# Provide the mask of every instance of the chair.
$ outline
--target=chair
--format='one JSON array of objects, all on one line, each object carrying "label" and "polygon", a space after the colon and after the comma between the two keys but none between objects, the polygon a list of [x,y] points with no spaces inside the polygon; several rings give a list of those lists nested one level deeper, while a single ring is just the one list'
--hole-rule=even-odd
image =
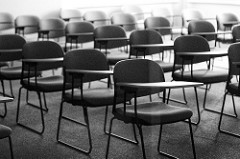
[{"label": "chair", "polygon": [[50,38],[53,39],[63,37],[65,36],[65,24],[63,20],[59,18],[50,18],[48,19],[40,19],[39,26],[38,39],[42,39],[42,40],[46,39],[49,40]]},{"label": "chair", "polygon": [[99,26],[108,25],[109,23],[109,18],[108,18],[106,13],[105,12],[96,10],[97,11],[88,11],[84,13],[83,18],[86,21],[93,23],[93,24],[95,27],[95,28]]},{"label": "chair", "polygon": [[112,25],[118,25],[124,28],[126,32],[127,31],[130,35],[131,31],[138,29],[136,28],[138,28],[136,18],[132,15],[128,13],[115,13],[117,14],[113,14],[111,18],[111,21]]},{"label": "chair", "polygon": [[234,25],[232,28],[232,42],[235,43],[240,41],[240,25],[238,24],[239,25]]},{"label": "chair", "polygon": [[70,43],[70,49],[74,48],[73,47],[74,41],[76,45],[76,48],[78,48],[78,44],[81,44],[91,42],[95,39],[93,39],[93,34],[94,28],[93,24],[89,22],[70,22],[66,25],[65,30],[65,34],[66,38],[65,43],[65,51],[67,51],[67,44]]},{"label": "chair", "polygon": [[6,126],[0,124],[0,139],[8,138],[9,142],[10,149],[11,159],[13,159],[14,158],[12,146],[12,140],[10,134],[11,136],[12,130],[12,129]]},{"label": "chair", "polygon": [[39,28],[39,18],[37,16],[29,15],[24,15],[16,17],[15,22],[15,33],[21,35],[25,36],[24,35],[26,34],[37,33]]},{"label": "chair", "polygon": [[81,12],[77,9],[63,9],[63,7],[60,11],[60,16],[63,20],[68,22],[72,19],[77,19],[81,20],[82,18]]},{"label": "chair", "polygon": [[[0,70],[0,77],[2,89],[2,95],[5,96],[9,96],[14,97],[14,95],[11,81],[14,80],[19,80],[21,77],[21,65],[15,65],[14,66],[14,62],[21,60],[22,56],[22,48],[23,46],[26,42],[24,38],[18,35],[11,34],[7,34],[5,35],[0,35],[0,48],[1,52],[0,57],[0,62],[3,64],[3,63],[12,62],[13,64],[13,65],[2,65],[1,69]],[[10,81],[10,94],[12,95],[8,95],[5,91],[5,86],[4,81],[6,80]],[[5,111],[3,115],[0,115],[1,117],[5,117],[7,114],[7,110],[6,103],[4,103],[4,111]]]},{"label": "chair", "polygon": [[[128,57],[128,52],[127,54],[128,46],[128,39],[125,31],[122,27],[118,26],[110,25],[105,25],[107,26],[103,26],[97,27],[94,31],[94,48],[96,49],[100,49],[106,55],[108,62],[108,64],[112,66],[116,64],[118,61],[129,58]],[[99,39],[107,39],[105,40],[97,40]]]},{"label": "chair", "polygon": [[149,17],[145,19],[144,23],[145,29],[152,29],[157,31],[164,37],[168,35],[169,35],[171,40],[172,40],[173,36],[172,35],[172,29],[170,25],[170,23],[168,19],[164,17]]},{"label": "chair", "polygon": [[[41,134],[44,132],[45,128],[44,118],[43,111],[48,111],[45,93],[49,93],[62,91],[63,87],[63,75],[51,75],[42,72],[62,67],[63,58],[64,54],[62,49],[57,43],[50,41],[35,41],[37,42],[26,43],[23,48],[22,63],[22,75],[20,83],[21,83],[21,87],[19,89],[17,108],[17,115],[16,120],[17,124],[23,127],[36,133]],[[23,89],[27,90],[27,96],[29,91],[36,92],[39,100],[39,106],[27,103],[25,105],[33,106],[37,107],[40,111],[41,119],[41,128],[33,128],[22,122],[20,118],[20,110],[22,90]],[[23,73],[27,74],[25,78],[23,75]],[[34,77],[30,76],[30,74],[34,74]],[[42,101],[42,96],[43,98],[43,104]],[[65,87],[66,89],[69,87]]]},{"label": "chair", "polygon": [[[222,133],[223,133],[236,137],[240,138],[240,135],[236,133],[229,129],[227,130],[222,128],[223,119],[224,111],[226,100],[227,95],[231,95],[232,99],[233,109],[236,116],[237,117],[236,109],[235,105],[234,96],[237,97],[239,97],[240,96],[239,89],[239,74],[240,76],[239,70],[240,66],[239,68],[240,57],[239,55],[240,43],[234,43],[236,44],[231,44],[228,49],[228,53],[229,69],[228,79],[226,83],[225,94],[224,92],[223,102],[221,110],[220,118],[218,126],[219,131]],[[227,126],[232,126],[231,120],[230,122],[229,120]],[[237,81],[232,77],[237,76]],[[235,127],[234,125],[233,127]],[[225,127],[226,129],[226,126]]]},{"label": "chair", "polygon": [[[142,103],[138,101],[138,97],[140,97],[157,93],[162,92],[165,94],[165,89],[160,87],[153,87],[154,83],[160,82],[164,85],[165,80],[163,71],[159,65],[153,61],[145,59],[131,59],[118,62],[114,68],[114,85],[115,95],[113,109],[113,116],[110,122],[109,132],[111,132],[114,125],[113,122],[116,119],[123,122],[127,124],[133,123],[136,124],[140,135],[143,158],[146,159],[145,147],[144,142],[142,128],[144,126],[155,126],[160,125],[159,137],[158,144],[158,150],[160,154],[171,158],[175,158],[173,156],[161,151],[160,150],[160,145],[162,130],[163,125],[168,124],[175,123],[181,121],[188,120],[189,122],[190,134],[192,143],[193,153],[194,158],[196,158],[196,154],[195,150],[193,137],[191,125],[191,121],[192,111],[188,108],[173,106],[166,104],[164,98],[162,103],[159,101]],[[121,104],[117,104],[116,101],[120,98],[125,99],[130,96],[134,97],[134,105],[126,105],[126,100]],[[107,159],[109,155],[109,151],[111,135],[109,135],[108,140],[106,154]]]},{"label": "chair", "polygon": [[217,14],[216,18],[217,22],[217,30],[218,32],[222,32],[224,33],[223,35],[219,35],[218,37],[219,41],[223,42],[227,42],[232,41],[231,30],[232,26],[233,26],[239,23],[238,17],[235,14],[231,13],[220,13],[222,14]]},{"label": "chair", "polygon": [[[57,141],[72,148],[84,153],[87,154],[91,153],[92,149],[92,142],[90,128],[89,118],[88,114],[88,110],[92,108],[106,107],[104,125],[104,131],[108,134],[106,130],[107,115],[108,111],[108,106],[113,104],[114,94],[114,90],[110,88],[110,76],[113,72],[109,70],[107,60],[104,54],[98,50],[91,49],[71,50],[65,55],[64,60],[64,67],[63,71],[64,77],[64,86],[71,84],[72,88],[70,91],[66,91],[63,89],[58,122],[57,137]],[[79,124],[87,129],[88,139],[88,148],[84,149],[79,146],[75,146],[71,143],[67,143],[64,139],[61,139],[60,135],[61,127],[61,123],[63,119]],[[65,103],[69,103],[73,106],[78,106],[82,107],[83,111],[84,123],[74,120],[63,114],[63,107]],[[85,83],[91,82],[95,82],[106,79],[108,84],[106,87],[102,86],[94,88],[87,88],[83,87]],[[119,102],[123,102],[120,99]],[[111,135],[116,136],[112,134]]]},{"label": "chair", "polygon": [[[206,52],[210,51],[210,48],[208,43],[206,39],[200,36],[196,35],[186,35],[177,38],[174,43],[174,55],[175,53],[174,62],[174,68],[172,73],[172,77],[174,81],[183,81],[200,82],[205,84],[206,85],[203,102],[203,107],[206,111],[207,110],[214,112],[217,112],[214,110],[210,109],[205,106],[206,104],[207,94],[209,87],[209,85],[216,83],[224,82],[227,81],[228,74],[226,70],[210,69],[210,59],[213,57],[209,55],[205,55],[197,56],[197,52]],[[196,124],[199,124],[200,120],[200,114],[199,105],[197,103],[198,118],[198,122],[197,120]],[[182,66],[182,69],[178,70],[175,69],[175,65],[177,65],[177,64]],[[187,53],[185,55],[181,55],[182,51],[183,52]],[[195,89],[196,97],[197,97],[196,87]],[[189,70],[187,70],[187,66],[189,66]],[[198,64],[202,64],[201,66],[197,65]],[[198,69],[195,68],[199,66]],[[190,54],[190,56],[187,55]]]},{"label": "chair", "polygon": [[122,9],[123,13],[127,13],[131,14],[135,17],[137,21],[140,21],[145,19],[145,14],[144,12],[139,6],[135,5],[125,5],[121,7],[121,11]]},{"label": "chair", "polygon": [[0,12],[0,31],[9,29],[13,28],[13,17],[10,13],[4,12]]},{"label": "chair", "polygon": [[[214,41],[215,46],[216,48],[217,36],[214,26],[213,25],[213,24],[205,20],[193,20],[189,22],[188,29],[188,34],[195,34],[203,36],[206,40],[210,42],[213,41]],[[205,33],[203,34],[198,34],[200,33]]]},{"label": "chair", "polygon": [[173,25],[173,16],[172,12],[169,8],[161,7],[154,7],[152,10],[152,17],[164,17],[168,19],[171,24],[172,27]]}]

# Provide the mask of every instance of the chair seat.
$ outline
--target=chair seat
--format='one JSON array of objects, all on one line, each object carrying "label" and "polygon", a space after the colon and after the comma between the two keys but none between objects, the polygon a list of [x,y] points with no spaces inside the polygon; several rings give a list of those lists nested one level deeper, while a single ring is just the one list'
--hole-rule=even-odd
[{"label": "chair seat", "polygon": [[[21,78],[22,68],[21,66],[16,66],[18,67],[5,67],[1,68],[0,75],[2,77],[5,79],[10,80],[16,80]],[[34,72],[31,72],[30,75],[32,77],[34,76]],[[24,77],[27,77],[28,76],[27,71],[24,75]],[[37,74],[40,75],[40,72]]]},{"label": "chair seat", "polygon": [[[66,92],[64,99],[67,101],[69,101],[75,105],[83,105],[91,107],[98,107],[102,106],[111,105],[113,104],[114,96],[114,90],[109,88],[98,88],[96,89],[92,88],[94,89],[89,89],[83,90],[84,102],[82,99],[81,101],[80,91],[79,89],[75,89],[74,92],[74,96],[72,101],[72,92],[70,91]],[[120,103],[124,100],[122,99],[117,99],[117,103]]]},{"label": "chair seat", "polygon": [[10,136],[10,135],[12,131],[12,129],[6,126],[2,125],[0,125],[0,139],[6,138],[6,137]]},{"label": "chair seat", "polygon": [[[173,65],[175,64],[171,63],[164,62],[160,60],[156,60],[155,62],[157,62],[161,67],[164,73],[165,72],[169,72],[173,71]],[[175,70],[176,70],[181,68],[181,65],[175,65]]]},{"label": "chair seat", "polygon": [[[147,125],[156,125],[163,124],[172,123],[185,120],[185,119],[189,119],[192,115],[193,114],[191,110],[187,108],[178,107],[174,106],[171,106],[161,102],[154,102],[150,103],[146,103],[137,105],[138,121],[140,124]],[[134,111],[134,106],[128,106],[126,110],[126,114],[124,117],[124,108],[117,108],[115,114],[116,117],[128,123],[129,122],[137,122]]]},{"label": "chair seat", "polygon": [[[28,79],[24,79],[23,82],[24,87],[28,87],[28,89],[33,90],[35,90],[43,92],[51,92],[62,91],[63,87],[63,76],[59,75],[55,75],[57,76],[42,77],[38,77],[37,79],[37,83],[38,85],[36,88],[35,78],[31,78],[28,84]],[[69,89],[71,87],[67,85],[67,88],[65,89]]]},{"label": "chair seat", "polygon": [[224,82],[227,81],[228,77],[228,71],[226,70],[194,70],[193,73],[193,79],[191,76],[191,71],[185,71],[183,75],[183,77],[180,71],[178,71],[174,72],[174,80],[186,81],[190,81],[201,82],[205,84],[212,83]]}]

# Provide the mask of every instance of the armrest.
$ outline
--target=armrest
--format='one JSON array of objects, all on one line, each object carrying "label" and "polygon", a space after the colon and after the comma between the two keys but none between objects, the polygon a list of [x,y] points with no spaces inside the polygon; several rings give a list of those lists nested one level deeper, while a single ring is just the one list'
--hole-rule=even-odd
[{"label": "armrest", "polygon": [[81,74],[88,74],[103,75],[112,75],[113,73],[113,71],[111,70],[87,70],[73,69],[66,69],[66,72],[70,73]]},{"label": "armrest", "polygon": [[14,99],[14,98],[2,96],[0,96],[0,103],[12,102]]},{"label": "armrest", "polygon": [[60,58],[53,58],[39,59],[22,59],[22,62],[33,63],[39,63],[54,62],[63,62],[63,57],[58,57]]},{"label": "armrest", "polygon": [[131,88],[174,88],[191,87],[195,87],[203,85],[203,83],[195,82],[176,81],[172,82],[164,82],[148,83],[117,83],[117,86]]}]

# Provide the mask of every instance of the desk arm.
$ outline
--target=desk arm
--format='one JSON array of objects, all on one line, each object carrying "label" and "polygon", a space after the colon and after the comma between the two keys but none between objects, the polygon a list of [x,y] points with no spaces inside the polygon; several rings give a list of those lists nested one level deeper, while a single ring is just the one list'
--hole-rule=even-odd
[{"label": "desk arm", "polygon": [[109,70],[87,70],[73,69],[66,69],[67,74],[68,73],[75,74],[80,74],[84,75],[85,74],[100,75],[112,75],[113,73],[113,71]]}]

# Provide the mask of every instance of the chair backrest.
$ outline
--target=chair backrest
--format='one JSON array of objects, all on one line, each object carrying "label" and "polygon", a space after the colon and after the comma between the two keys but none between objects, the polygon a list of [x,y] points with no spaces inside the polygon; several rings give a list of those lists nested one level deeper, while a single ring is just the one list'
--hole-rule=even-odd
[{"label": "chair backrest", "polygon": [[139,6],[135,5],[125,5],[121,7],[121,9],[124,13],[128,13],[133,15],[136,19],[137,20],[142,20],[146,17],[144,17],[144,13],[143,11]]},{"label": "chair backrest", "polygon": [[[67,83],[71,83],[72,81],[72,77],[71,75],[66,73],[65,70],[68,69],[73,69],[92,70],[108,70],[109,68],[107,62],[107,60],[104,54],[98,50],[90,49],[81,49],[77,50],[68,51],[64,57],[64,68],[65,82]],[[107,75],[84,75],[83,80],[83,82],[89,82],[98,80],[110,77]]]},{"label": "chair backrest", "polygon": [[71,19],[76,19],[74,18],[80,19],[82,16],[81,12],[79,11],[81,10],[75,9],[61,9],[60,12],[60,16],[63,20],[68,21]]},{"label": "chair backrest", "polygon": [[[60,58],[64,56],[63,50],[62,49],[60,45],[55,42],[51,41],[37,41],[33,42],[30,42],[25,44],[23,48],[23,54],[22,58],[25,59],[41,59],[56,58]],[[38,71],[49,70],[56,68],[62,67],[62,62],[56,62],[54,63],[40,63],[37,65],[37,69]]]},{"label": "chair backrest", "polygon": [[[174,54],[175,52],[174,64],[191,64],[191,60],[184,60],[184,62],[182,57],[178,55],[178,52],[195,52],[210,51],[210,49],[208,41],[204,38],[200,36],[196,35],[185,35],[177,38],[176,39],[174,42]],[[211,60],[209,56],[195,56],[192,62],[193,64],[202,62]]]},{"label": "chair backrest", "polygon": [[[144,83],[159,82],[163,82],[165,81],[164,74],[160,66],[155,62],[151,60],[143,59],[127,59],[129,60],[124,60],[117,63],[114,68],[114,76],[113,76],[115,84],[120,82],[135,83]],[[153,88],[151,89],[139,89],[137,96],[143,96],[155,93],[161,92],[163,90],[158,88]]]},{"label": "chair backrest", "polygon": [[[122,27],[118,26],[111,25],[108,25],[104,26],[100,26],[96,28],[95,28],[94,32],[94,36],[95,40],[97,38],[127,38],[126,32],[125,31]],[[106,48],[116,48],[124,46],[128,45],[127,44],[127,40],[121,40],[117,41],[108,41]],[[97,48],[101,48],[100,43],[98,43],[95,41],[94,47]]]},{"label": "chair backrest", "polygon": [[39,29],[42,30],[48,30],[50,31],[49,36],[49,38],[56,38],[63,37],[65,34],[65,24],[63,20],[59,18],[51,18],[49,19],[41,19],[39,23]]},{"label": "chair backrest", "polygon": [[237,65],[234,65],[233,62],[240,62],[240,56],[239,52],[240,48],[240,43],[233,43],[235,44],[231,44],[228,49],[228,53],[229,65],[229,74],[232,75],[240,75],[240,71],[238,66],[237,68]]},{"label": "chair backrest", "polygon": [[236,43],[234,42],[239,42],[240,40],[240,25],[236,25],[232,27],[232,32],[233,42]]},{"label": "chair backrest", "polygon": [[137,22],[135,17],[129,13],[115,13],[117,14],[113,14],[113,16],[111,18],[111,23],[115,25],[122,25],[125,30],[128,31],[136,30],[137,28],[136,24]]},{"label": "chair backrest", "polygon": [[88,11],[84,13],[83,18],[86,21],[92,22],[94,25],[96,27],[109,24],[108,18],[109,19],[106,13],[102,11],[98,10],[95,11]]},{"label": "chair backrest", "polygon": [[[133,31],[130,35],[130,40],[129,38],[130,43],[130,47],[131,45],[146,44],[159,44],[163,43],[163,41],[161,36],[158,31],[152,30],[135,30],[137,31]],[[161,48],[157,47],[151,48],[147,48],[140,52],[141,51],[136,51],[138,50],[131,47],[130,50],[130,56],[139,56],[150,55],[162,52],[164,50]]]},{"label": "chair backrest", "polygon": [[223,24],[225,22],[229,22],[234,21],[238,22],[239,21],[237,16],[235,14],[231,13],[221,13],[223,14],[219,14],[216,16],[217,24],[217,30],[225,31],[225,30],[230,28],[226,28]]},{"label": "chair backrest", "polygon": [[[212,23],[209,22],[204,20],[194,20],[190,21],[190,22],[188,26],[188,34],[190,34],[198,32],[215,32],[215,29]],[[217,39],[216,38],[216,36],[214,35],[207,35],[203,38],[205,38],[209,41]]]},{"label": "chair backrest", "polygon": [[[66,25],[65,30],[66,36],[67,34],[78,33],[93,33],[94,31],[94,27],[92,23],[88,22],[70,22]],[[93,41],[93,35],[85,35],[83,36],[79,36],[78,41],[80,43],[89,42]],[[67,42],[71,42],[69,41],[71,40],[67,39],[66,38]]]},{"label": "chair backrest", "polygon": [[[148,28],[150,29],[154,27],[170,27],[170,23],[168,19],[164,17],[149,17],[145,19],[144,23],[145,29],[149,29]],[[158,30],[161,35],[170,35],[171,33],[171,29],[160,29],[162,30]]]},{"label": "chair backrest", "polygon": [[203,19],[203,15],[202,14],[199,10],[193,9],[184,9],[182,12],[182,23],[183,25],[181,26],[187,27],[189,22],[193,20],[201,20]]},{"label": "chair backrest", "polygon": [[13,28],[13,16],[9,13],[4,12],[0,12],[0,30],[3,30]]},{"label": "chair backrest", "polygon": [[0,55],[0,61],[9,61],[20,60],[22,57],[22,49],[24,45],[26,42],[24,38],[18,35],[12,34],[8,34],[10,35],[0,35],[0,49],[7,49],[5,50],[12,49],[20,49],[20,51],[14,52],[1,52]]},{"label": "chair backrest", "polygon": [[31,15],[22,15],[17,17],[16,16],[15,23],[15,27],[24,27],[24,33],[27,34],[34,33],[38,32],[39,26],[39,18],[37,16]]}]

